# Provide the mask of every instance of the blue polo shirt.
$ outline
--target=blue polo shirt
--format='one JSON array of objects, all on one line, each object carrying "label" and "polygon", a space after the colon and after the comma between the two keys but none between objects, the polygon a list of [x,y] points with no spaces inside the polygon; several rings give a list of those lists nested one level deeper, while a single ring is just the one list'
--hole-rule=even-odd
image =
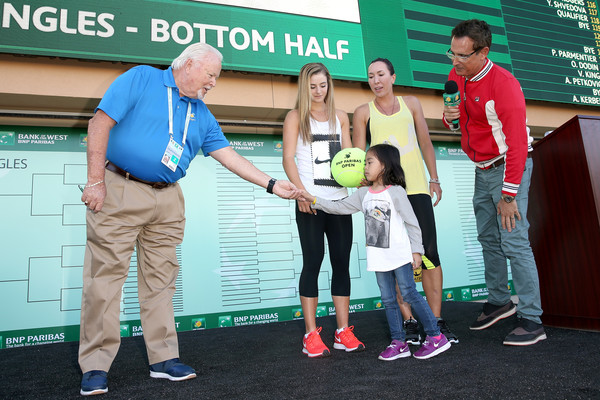
[{"label": "blue polo shirt", "polygon": [[[175,182],[184,176],[191,161],[201,149],[205,157],[211,152],[229,146],[229,144],[216,120],[203,101],[179,96],[179,91],[175,83],[171,66],[166,71],[148,66],[137,66],[124,73],[115,80],[108,89],[96,110],[100,109],[117,122],[110,133],[106,158],[138,178],[155,182]],[[173,118],[173,139],[183,147],[183,153],[175,173],[160,162],[169,142],[168,88],[173,88],[172,102]],[[191,116],[186,141],[182,143],[188,104],[191,103]]]}]

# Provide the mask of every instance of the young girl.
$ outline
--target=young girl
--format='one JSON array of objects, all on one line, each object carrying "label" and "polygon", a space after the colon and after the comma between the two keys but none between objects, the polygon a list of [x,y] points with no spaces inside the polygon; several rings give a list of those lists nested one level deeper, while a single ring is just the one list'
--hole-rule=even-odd
[{"label": "young girl", "polygon": [[[283,167],[288,177],[298,188],[307,190],[323,198],[333,200],[347,197],[347,190],[336,183],[330,173],[330,161],[337,152],[344,148],[351,147],[348,116],[344,111],[335,109],[332,79],[326,67],[320,63],[310,63],[303,66],[299,74],[296,107],[286,115],[283,130]],[[352,220],[350,215],[332,215],[326,212],[313,210],[309,202],[297,199],[296,220],[302,250],[303,264],[299,282],[299,291],[306,332],[303,339],[303,352],[310,357],[330,356],[330,351],[320,337],[321,328],[316,327],[316,313],[318,302],[318,277],[325,252],[323,237],[327,236],[332,269],[331,293],[336,313],[337,330],[334,335],[334,348],[349,352],[363,350],[365,345],[354,336],[352,326],[348,326],[350,285],[349,261],[352,243]]]},{"label": "young girl", "polygon": [[351,214],[360,210],[364,212],[367,252],[367,270],[375,271],[391,334],[392,342],[379,356],[380,360],[388,361],[411,356],[410,350],[405,340],[402,316],[396,296],[396,284],[399,287],[404,300],[412,305],[414,311],[422,322],[427,336],[421,348],[413,356],[419,359],[426,359],[437,355],[447,350],[452,345],[440,331],[435,317],[426,301],[417,291],[413,276],[413,269],[419,267],[422,261],[423,248],[420,228],[406,193],[404,172],[400,165],[400,156],[397,148],[387,144],[379,144],[370,148],[366,154],[365,176],[372,186],[360,188],[347,198],[336,201],[328,201],[304,191],[302,197],[312,201],[312,207],[336,214]]}]

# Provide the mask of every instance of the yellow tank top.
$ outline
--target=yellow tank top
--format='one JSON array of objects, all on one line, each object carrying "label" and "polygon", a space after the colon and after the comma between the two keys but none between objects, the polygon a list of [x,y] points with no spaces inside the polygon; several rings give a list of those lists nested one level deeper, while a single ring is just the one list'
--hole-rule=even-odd
[{"label": "yellow tank top", "polygon": [[388,116],[383,114],[378,110],[373,101],[369,103],[370,116],[369,127],[371,135],[371,145],[386,143],[395,146],[400,151],[401,165],[405,174],[407,188],[407,194],[430,194],[423,158],[419,147],[415,129],[414,121],[410,110],[406,105],[401,96],[397,97],[400,106],[400,110],[392,115]]}]

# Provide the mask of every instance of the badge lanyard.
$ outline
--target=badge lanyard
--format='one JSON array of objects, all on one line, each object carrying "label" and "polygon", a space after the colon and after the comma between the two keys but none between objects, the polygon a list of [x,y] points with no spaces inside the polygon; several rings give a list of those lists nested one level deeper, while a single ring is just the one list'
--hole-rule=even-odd
[{"label": "badge lanyard", "polygon": [[[167,87],[168,95],[168,101],[169,123],[169,134],[171,139],[173,139],[173,112],[172,97],[173,87]],[[189,125],[189,123],[191,116],[191,102],[188,102],[187,112],[186,117],[183,137],[182,142],[182,146],[186,145],[185,144]]]},{"label": "badge lanyard", "polygon": [[173,106],[172,102],[173,94],[172,96],[173,88],[167,86],[168,98],[169,131],[170,138],[169,143],[162,158],[162,163],[174,172],[176,169],[181,157],[186,140],[189,124],[191,117],[191,102],[188,102],[187,112],[186,117],[182,141],[182,145],[180,145],[173,139]]}]

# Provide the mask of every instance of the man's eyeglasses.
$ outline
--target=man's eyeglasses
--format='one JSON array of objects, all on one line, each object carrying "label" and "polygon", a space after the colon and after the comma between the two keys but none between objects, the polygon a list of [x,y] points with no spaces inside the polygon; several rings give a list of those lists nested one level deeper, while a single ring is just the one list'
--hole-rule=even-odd
[{"label": "man's eyeglasses", "polygon": [[446,53],[447,57],[452,60],[457,59],[461,62],[465,62],[474,54],[481,50],[483,48],[477,48],[471,53],[467,55],[457,55],[453,53],[450,48]]}]

